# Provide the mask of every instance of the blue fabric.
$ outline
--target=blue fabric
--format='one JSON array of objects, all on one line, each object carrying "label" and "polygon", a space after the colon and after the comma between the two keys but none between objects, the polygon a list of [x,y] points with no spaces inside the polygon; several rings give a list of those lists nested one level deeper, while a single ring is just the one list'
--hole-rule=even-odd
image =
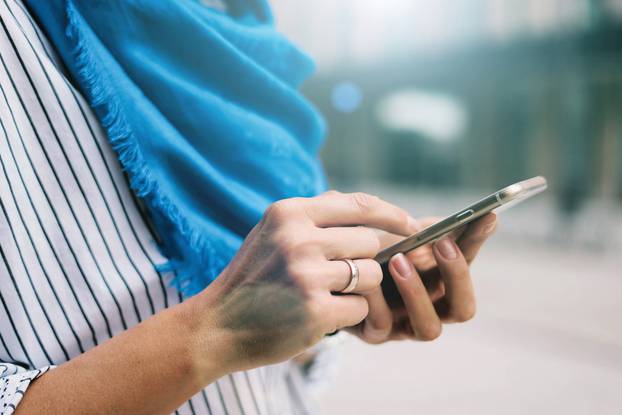
[{"label": "blue fabric", "polygon": [[264,0],[228,0],[226,13],[205,6],[195,0],[30,0],[28,5],[44,27],[73,77],[94,108],[130,178],[132,189],[146,202],[161,240],[164,253],[171,261],[162,268],[177,270],[176,284],[187,294],[196,293],[208,285],[228,263],[269,204],[283,198],[315,195],[325,189],[325,179],[318,155],[324,137],[324,125],[318,113],[299,93],[298,87],[313,71],[313,62],[274,29],[270,9]]}]

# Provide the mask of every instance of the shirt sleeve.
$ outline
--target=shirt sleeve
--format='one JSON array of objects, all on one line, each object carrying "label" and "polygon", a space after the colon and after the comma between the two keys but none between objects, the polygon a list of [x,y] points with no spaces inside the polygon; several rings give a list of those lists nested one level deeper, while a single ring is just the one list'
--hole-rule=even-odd
[{"label": "shirt sleeve", "polygon": [[33,380],[41,376],[49,370],[54,366],[47,366],[33,370],[28,370],[18,365],[9,363],[0,363],[0,415],[8,415],[13,413]]},{"label": "shirt sleeve", "polygon": [[316,400],[321,399],[322,394],[331,387],[340,366],[341,352],[343,348],[343,344],[348,340],[348,333],[341,332],[333,336],[326,337],[308,351],[310,357],[305,364],[298,364],[302,377],[305,382],[307,392]]}]

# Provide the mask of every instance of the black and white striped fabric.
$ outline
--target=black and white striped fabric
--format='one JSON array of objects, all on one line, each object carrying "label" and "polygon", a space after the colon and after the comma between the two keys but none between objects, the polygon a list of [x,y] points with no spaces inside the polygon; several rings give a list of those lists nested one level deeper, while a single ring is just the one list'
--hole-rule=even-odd
[{"label": "black and white striped fabric", "polygon": [[[167,285],[167,276],[158,275],[155,265],[164,262],[118,162],[91,109],[66,77],[59,60],[20,0],[0,0],[0,363],[0,412],[7,415],[13,412],[33,379],[165,308],[182,301],[178,292]],[[288,363],[230,375],[212,384],[180,408],[178,414],[249,414],[256,415],[309,413],[304,392],[304,383],[296,364]]]}]

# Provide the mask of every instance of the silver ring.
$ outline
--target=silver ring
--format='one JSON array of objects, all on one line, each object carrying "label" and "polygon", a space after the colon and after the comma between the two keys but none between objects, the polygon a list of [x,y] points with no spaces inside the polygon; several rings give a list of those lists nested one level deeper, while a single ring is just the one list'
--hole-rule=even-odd
[{"label": "silver ring", "polygon": [[340,291],[340,293],[347,294],[352,292],[357,287],[359,280],[359,268],[353,260],[349,259],[342,259],[343,262],[347,263],[351,271],[350,276],[350,280],[346,288]]}]

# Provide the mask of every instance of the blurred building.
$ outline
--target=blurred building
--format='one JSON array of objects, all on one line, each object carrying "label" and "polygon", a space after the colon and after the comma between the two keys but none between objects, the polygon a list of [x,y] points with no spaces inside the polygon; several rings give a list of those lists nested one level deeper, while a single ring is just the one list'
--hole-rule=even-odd
[{"label": "blurred building", "polygon": [[383,0],[317,0],[313,2],[273,1],[281,29],[311,53],[318,62],[318,75],[305,87],[309,96],[323,111],[331,128],[324,156],[327,169],[334,182],[354,184],[364,181],[385,181],[412,186],[436,188],[492,188],[540,173],[548,177],[562,207],[570,212],[578,210],[587,197],[622,201],[622,0]]}]

